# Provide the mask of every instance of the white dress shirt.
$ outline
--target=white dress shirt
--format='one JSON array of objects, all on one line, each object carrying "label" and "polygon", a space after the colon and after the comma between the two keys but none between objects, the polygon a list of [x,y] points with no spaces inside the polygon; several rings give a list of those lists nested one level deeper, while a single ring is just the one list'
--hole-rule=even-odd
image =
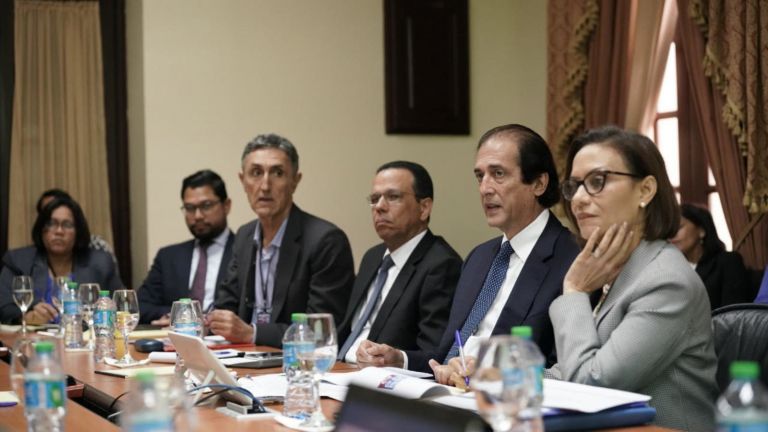
[{"label": "white dress shirt", "polygon": [[[221,234],[214,239],[207,249],[207,266],[205,284],[205,294],[203,303],[201,306],[204,311],[213,303],[214,299],[216,284],[221,263],[230,232],[227,227]],[[191,289],[199,259],[199,241],[196,241],[192,257],[188,287]]]},{"label": "white dress shirt", "polygon": [[526,261],[544,230],[547,224],[550,211],[545,209],[526,227],[509,240],[505,234],[501,243],[509,241],[514,251],[510,258],[509,265],[503,284],[487,313],[478,326],[477,332],[468,338],[464,346],[465,355],[477,356],[481,342],[490,336],[503,310]]},{"label": "white dress shirt", "polygon": [[[426,234],[426,229],[413,237],[393,252],[386,250],[382,258],[389,254],[392,258],[393,264],[388,271],[387,278],[382,290],[381,295],[377,303],[372,310],[369,319],[360,333],[358,337],[345,355],[345,361],[348,363],[357,363],[356,354],[359,344],[368,337],[373,322],[374,322],[380,308],[392,287],[400,272],[416,247]],[[355,313],[352,323],[353,328],[360,317],[367,304],[372,300],[371,298],[375,276],[368,290],[365,302],[363,302]]]}]

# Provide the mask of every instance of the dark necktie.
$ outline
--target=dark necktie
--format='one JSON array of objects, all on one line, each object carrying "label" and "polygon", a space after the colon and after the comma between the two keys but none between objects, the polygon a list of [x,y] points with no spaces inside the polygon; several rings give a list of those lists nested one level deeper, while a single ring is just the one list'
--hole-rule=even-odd
[{"label": "dark necktie", "polygon": [[[478,326],[490,308],[500,289],[504,282],[509,265],[509,261],[513,251],[509,241],[505,241],[502,245],[493,262],[484,284],[465,322],[460,331],[461,339],[462,343],[466,343],[469,336],[475,332]],[[459,347],[455,341],[445,360],[445,364],[449,359],[458,355]]]},{"label": "dark necktie", "polygon": [[205,287],[207,268],[207,250],[210,244],[209,242],[200,242],[198,246],[199,258],[191,288],[191,298],[200,302],[201,307],[203,307],[205,295]]},{"label": "dark necktie", "polygon": [[381,293],[386,282],[389,268],[394,264],[390,255],[386,255],[382,261],[378,271],[378,274],[375,280],[373,290],[371,297],[357,321],[354,325],[349,336],[339,352],[338,359],[343,360],[347,352],[357,339],[368,321],[371,317],[371,313],[376,305],[378,304]]}]

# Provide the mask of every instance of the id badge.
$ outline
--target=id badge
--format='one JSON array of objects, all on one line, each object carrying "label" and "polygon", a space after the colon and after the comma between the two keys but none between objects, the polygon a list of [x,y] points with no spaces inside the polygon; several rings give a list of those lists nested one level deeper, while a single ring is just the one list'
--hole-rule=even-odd
[{"label": "id badge", "polygon": [[271,314],[266,312],[259,312],[256,317],[257,319],[257,324],[267,324],[270,322],[270,318]]}]

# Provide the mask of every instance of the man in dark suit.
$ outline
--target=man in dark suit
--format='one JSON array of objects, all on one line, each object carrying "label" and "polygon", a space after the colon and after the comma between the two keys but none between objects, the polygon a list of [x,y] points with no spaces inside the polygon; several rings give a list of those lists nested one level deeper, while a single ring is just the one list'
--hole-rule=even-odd
[{"label": "man in dark suit", "polygon": [[301,210],[293,203],[293,195],[301,178],[296,149],[290,141],[278,135],[271,134],[258,136],[245,146],[242,158],[242,171],[239,175],[250,204],[258,219],[244,225],[237,232],[231,261],[225,278],[220,285],[216,303],[217,309],[208,314],[207,322],[212,332],[234,342],[254,342],[260,345],[281,346],[283,333],[290,323],[290,315],[295,312],[317,313],[322,312],[334,314],[337,326],[343,318],[354,278],[353,260],[350,245],[344,232],[334,225]]},{"label": "man in dark suit", "polygon": [[[459,351],[453,334],[459,329],[466,354],[476,355],[480,342],[493,334],[508,334],[512,326],[527,325],[532,327],[534,340],[546,357],[554,351],[553,329],[548,315],[549,304],[562,293],[562,280],[579,250],[571,234],[548,209],[559,201],[558,180],[552,156],[545,141],[534,131],[524,126],[513,124],[494,128],[484,134],[478,144],[474,170],[487,223],[501,231],[503,235],[479,245],[467,256],[458,284],[447,327],[438,350],[429,364],[438,380],[445,383],[460,366],[457,361],[450,365],[440,365],[455,357]],[[427,369],[427,357],[411,358],[414,369]]]},{"label": "man in dark suit", "polygon": [[361,263],[345,318],[338,330],[338,339],[340,344],[339,359],[365,366],[369,365],[407,367],[408,355],[411,351],[432,351],[436,349],[447,323],[450,307],[461,266],[461,258],[442,237],[433,235],[428,227],[433,201],[433,183],[426,169],[414,162],[396,161],[385,164],[378,168],[369,198],[375,230],[383,242],[367,251]]},{"label": "man in dark suit", "polygon": [[185,222],[194,238],[184,242],[164,247],[158,251],[148,275],[138,291],[141,322],[162,325],[170,324],[169,314],[173,301],[186,297],[199,300],[203,309],[209,308],[214,303],[216,287],[224,275],[231,254],[234,237],[227,226],[227,219],[231,206],[231,201],[228,197],[225,184],[218,174],[210,170],[201,170],[183,179],[181,191],[182,206]]}]

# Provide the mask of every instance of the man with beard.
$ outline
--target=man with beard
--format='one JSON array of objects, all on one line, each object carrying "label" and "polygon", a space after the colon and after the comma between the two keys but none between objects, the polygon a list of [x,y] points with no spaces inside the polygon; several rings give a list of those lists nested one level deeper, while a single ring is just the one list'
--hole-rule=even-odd
[{"label": "man with beard", "polygon": [[200,301],[204,310],[209,308],[215,300],[215,289],[223,276],[231,256],[234,237],[227,227],[227,219],[231,206],[231,201],[228,197],[225,184],[218,174],[210,170],[201,170],[183,179],[181,191],[182,205],[181,209],[188,227],[194,239],[162,248],[158,251],[148,275],[138,292],[141,322],[156,325],[170,325],[169,314],[173,301],[187,297]]}]

